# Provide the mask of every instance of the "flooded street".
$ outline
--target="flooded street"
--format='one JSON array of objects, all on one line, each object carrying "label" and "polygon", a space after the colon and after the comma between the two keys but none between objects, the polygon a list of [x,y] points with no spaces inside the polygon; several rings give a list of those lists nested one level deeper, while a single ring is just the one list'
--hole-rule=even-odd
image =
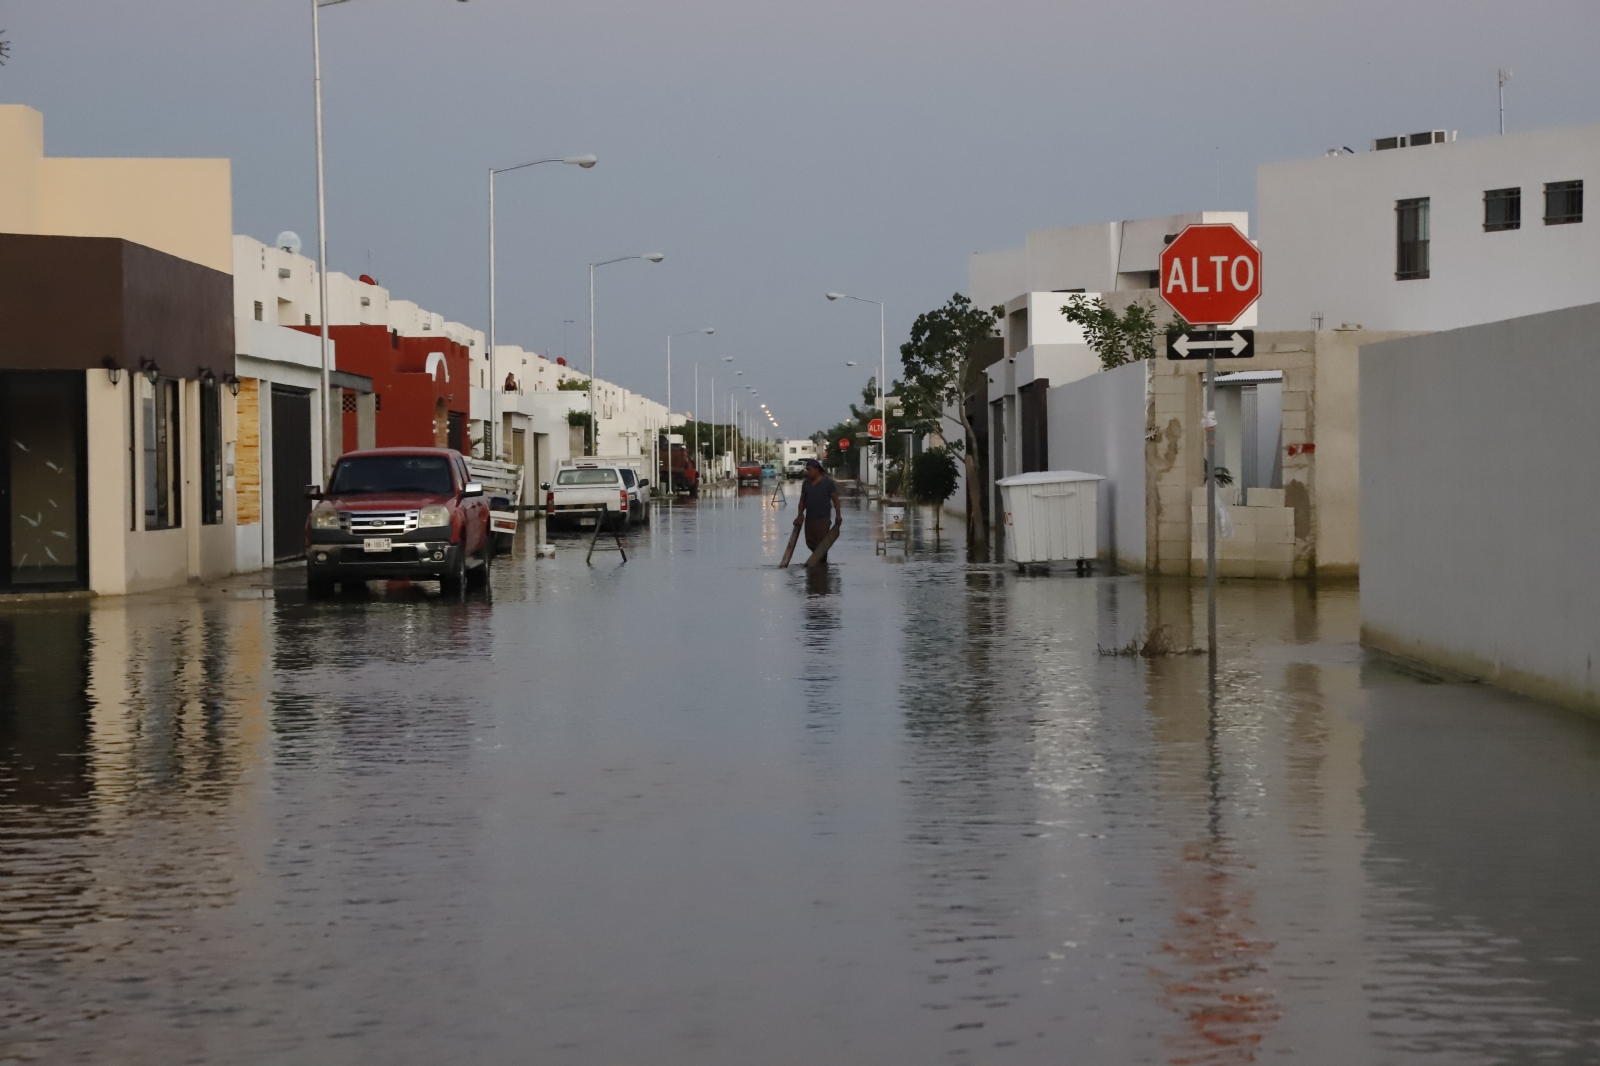
[{"label": "flooded street", "polygon": [[1222,659],[1104,655],[1162,625],[1179,646],[1204,643],[1204,588],[1125,577],[1021,577],[1003,567],[967,565],[956,528],[935,545],[924,514],[909,550],[873,551],[877,511],[850,506],[827,573],[775,569],[795,510],[714,495],[676,505],[631,539],[628,562],[570,539],[543,561],[523,545],[497,561],[492,598],[442,599],[430,585],[308,603],[299,569],[162,594],[0,606],[0,1062],[720,1064],[1049,1063],[1586,1063],[1600,1061],[1600,723],[1481,686],[1431,683],[1361,652],[1356,589],[1264,582],[1221,586]]}]

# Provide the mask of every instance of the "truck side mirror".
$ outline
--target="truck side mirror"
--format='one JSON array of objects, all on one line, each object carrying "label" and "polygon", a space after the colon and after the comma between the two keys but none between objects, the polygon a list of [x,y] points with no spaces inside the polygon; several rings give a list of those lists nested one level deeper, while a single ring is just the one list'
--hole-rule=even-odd
[{"label": "truck side mirror", "polygon": [[320,484],[310,484],[305,486],[304,492],[305,498],[313,500],[318,500],[323,498],[323,493]]},{"label": "truck side mirror", "polygon": [[638,483],[640,488],[645,488],[649,487],[650,483],[649,479],[645,478],[641,478]]},{"label": "truck side mirror", "polygon": [[546,482],[540,485],[541,491],[549,491],[551,487],[550,483]]},{"label": "truck side mirror", "polygon": [[469,498],[482,497],[484,494],[484,488],[482,484],[477,482],[467,482],[463,487],[463,498]]}]

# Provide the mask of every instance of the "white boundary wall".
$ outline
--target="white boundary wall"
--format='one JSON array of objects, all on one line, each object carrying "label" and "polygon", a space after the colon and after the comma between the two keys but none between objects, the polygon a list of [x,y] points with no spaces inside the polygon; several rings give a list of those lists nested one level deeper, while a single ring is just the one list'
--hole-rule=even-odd
[{"label": "white boundary wall", "polygon": [[1376,647],[1568,705],[1600,712],[1600,554],[1594,547],[1600,524],[1600,355],[1600,303],[1366,346],[1360,356],[1361,586],[1363,639]]},{"label": "white boundary wall", "polygon": [[1146,560],[1145,485],[1146,363],[1139,361],[1050,388],[1048,394],[1048,469],[1073,470],[1103,475],[1107,480],[1099,484],[1098,519],[1098,545],[1101,556],[1112,559],[1120,569],[1142,571]]}]

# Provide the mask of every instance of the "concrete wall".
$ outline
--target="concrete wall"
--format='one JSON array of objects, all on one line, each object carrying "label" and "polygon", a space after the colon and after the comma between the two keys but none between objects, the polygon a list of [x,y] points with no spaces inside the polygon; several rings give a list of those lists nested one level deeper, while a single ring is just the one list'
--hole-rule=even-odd
[{"label": "concrete wall", "polygon": [[0,232],[121,238],[231,274],[233,267],[231,198],[231,165],[228,159],[105,158],[101,159],[53,158],[45,157],[42,113],[23,105],[0,105]]},{"label": "concrete wall", "polygon": [[42,160],[40,232],[68,236],[109,236],[123,238],[229,274],[233,269],[231,193],[231,165],[228,159],[82,159],[46,158]]},{"label": "concrete wall", "polygon": [[1145,486],[1146,362],[1125,365],[1050,389],[1048,395],[1048,469],[1075,470],[1103,475],[1107,480],[1099,483],[1098,554],[1123,569],[1142,570],[1145,564]]},{"label": "concrete wall", "polygon": [[1594,413],[1600,405],[1600,363],[1594,356],[1600,329],[1600,305],[1591,305],[1364,347],[1360,355],[1362,620],[1364,640],[1377,647],[1569,705],[1600,713],[1600,557],[1593,549],[1593,531],[1600,527],[1600,470]]},{"label": "concrete wall", "polygon": [[[1425,331],[1455,328],[1600,300],[1600,221],[1546,226],[1542,221],[1544,183],[1582,179],[1592,191],[1600,177],[1600,124],[1269,164],[1258,170],[1258,229],[1264,264],[1261,328],[1268,331],[1312,329],[1312,314],[1323,313],[1328,328],[1347,323],[1370,330]],[[1396,280],[1396,199],[1429,197],[1431,276],[1425,279]],[[1484,191],[1519,186],[1522,194],[1521,229],[1484,232]]]},{"label": "concrete wall", "polygon": [[[1294,576],[1355,577],[1360,571],[1360,502],[1357,488],[1360,426],[1357,407],[1358,353],[1362,345],[1398,336],[1357,331],[1257,332],[1255,359],[1219,361],[1219,370],[1282,371],[1282,483],[1286,505],[1294,510]],[[1169,361],[1163,358],[1152,361],[1152,405],[1147,429],[1148,565],[1153,572],[1180,574],[1192,573],[1192,489],[1203,485],[1204,434],[1201,428],[1204,361]]]}]

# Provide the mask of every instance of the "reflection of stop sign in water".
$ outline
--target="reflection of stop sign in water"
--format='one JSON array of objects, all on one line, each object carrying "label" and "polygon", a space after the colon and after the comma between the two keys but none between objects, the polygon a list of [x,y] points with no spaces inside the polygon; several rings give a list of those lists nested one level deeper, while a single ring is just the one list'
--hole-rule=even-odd
[{"label": "reflection of stop sign in water", "polygon": [[1259,250],[1232,224],[1200,224],[1187,226],[1162,252],[1159,259],[1162,297],[1186,322],[1198,325],[1226,325],[1234,322],[1261,296],[1261,259]]},{"label": "reflection of stop sign in water", "polygon": [[839,446],[841,450],[848,450],[850,446],[850,441],[847,437],[839,441]]}]

